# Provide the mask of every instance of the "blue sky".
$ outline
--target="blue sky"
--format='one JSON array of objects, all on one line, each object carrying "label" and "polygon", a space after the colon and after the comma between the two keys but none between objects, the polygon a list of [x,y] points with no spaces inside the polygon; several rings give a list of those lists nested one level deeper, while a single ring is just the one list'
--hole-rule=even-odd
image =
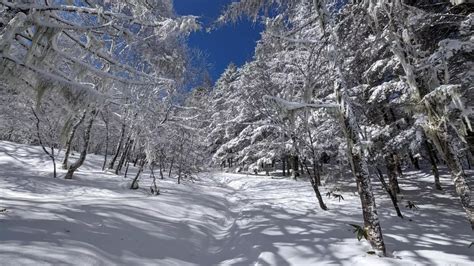
[{"label": "blue sky", "polygon": [[[252,58],[256,42],[260,37],[260,33],[263,28],[260,24],[245,20],[234,24],[225,25],[209,33],[204,30],[192,34],[189,38],[189,43],[190,47],[199,49],[208,55],[207,60],[212,66],[209,71],[215,82],[230,62],[240,66]],[[201,21],[205,27],[209,25],[218,18],[221,12],[232,0],[174,0],[174,4],[176,12],[181,15],[195,15],[201,17]]]}]

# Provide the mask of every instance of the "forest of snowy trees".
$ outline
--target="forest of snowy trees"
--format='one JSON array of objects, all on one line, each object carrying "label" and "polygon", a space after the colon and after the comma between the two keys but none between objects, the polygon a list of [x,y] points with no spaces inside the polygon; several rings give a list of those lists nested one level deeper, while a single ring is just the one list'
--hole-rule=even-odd
[{"label": "forest of snowy trees", "polygon": [[[153,186],[148,189],[155,195],[160,194],[160,180],[173,178],[178,184],[214,169],[228,172],[271,175],[276,173],[298,181],[305,180],[314,193],[314,206],[318,212],[331,212],[333,206],[327,202],[327,196],[343,197],[336,191],[322,192],[321,187],[331,187],[332,176],[350,173],[352,183],[356,184],[362,212],[360,226],[353,226],[360,236],[366,239],[379,256],[387,255],[373,183],[381,184],[398,216],[402,219],[406,203],[399,196],[405,169],[429,169],[434,190],[445,190],[440,181],[440,170],[449,171],[452,186],[466,215],[465,226],[474,229],[474,179],[468,170],[474,167],[474,2],[469,0],[239,0],[229,5],[211,27],[246,19],[265,25],[252,59],[241,66],[230,64],[215,84],[210,83],[185,40],[193,31],[206,30],[199,17],[177,15],[170,0],[0,0],[0,140],[40,146],[49,159],[54,178],[74,179],[90,153],[102,156],[102,170],[129,177],[128,189],[139,189],[145,171],[153,174]],[[130,167],[138,169],[130,176]]]}]

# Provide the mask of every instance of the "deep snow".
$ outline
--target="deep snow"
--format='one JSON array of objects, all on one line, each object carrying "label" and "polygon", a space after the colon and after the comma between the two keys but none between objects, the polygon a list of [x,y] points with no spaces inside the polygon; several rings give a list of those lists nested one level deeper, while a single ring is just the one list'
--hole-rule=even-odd
[{"label": "deep snow", "polygon": [[[365,253],[371,249],[366,241],[357,241],[348,223],[362,224],[360,203],[350,175],[334,181],[330,188],[339,187],[345,200],[325,198],[330,211],[321,211],[317,206],[316,200],[309,184],[303,180],[297,182],[284,178],[213,172],[200,175],[198,181],[176,185],[174,179],[159,180],[162,195],[152,197],[145,188],[150,181],[147,173],[143,176],[140,191],[127,190],[130,179],[100,171],[102,156],[89,155],[85,165],[76,175],[74,180],[53,179],[50,159],[37,147],[0,141],[0,210],[5,209],[0,215],[0,265],[72,264],[77,265],[111,265],[115,264],[142,265],[324,265],[471,265],[474,260],[474,247],[468,248],[474,237],[447,176],[441,177],[445,190],[441,192],[433,191],[432,178],[428,173],[408,171],[400,182],[403,193],[402,212],[406,217],[403,221],[396,215],[386,194],[378,196],[377,202],[387,248],[392,254],[392,258],[382,258]],[[413,200],[420,209],[410,210],[404,207],[407,200]],[[382,193],[378,183],[373,179],[378,194]],[[328,191],[322,187],[323,195]]]}]

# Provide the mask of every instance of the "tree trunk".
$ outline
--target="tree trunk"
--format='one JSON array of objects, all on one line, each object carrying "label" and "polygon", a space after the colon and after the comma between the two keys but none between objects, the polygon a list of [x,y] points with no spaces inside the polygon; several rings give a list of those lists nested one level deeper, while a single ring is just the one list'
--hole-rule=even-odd
[{"label": "tree trunk", "polygon": [[126,178],[128,173],[129,165],[130,164],[128,158],[125,164],[126,166],[126,167],[124,175],[124,178]]},{"label": "tree trunk", "polygon": [[53,178],[56,178],[57,176],[57,170],[55,156],[54,152],[54,148],[52,146],[51,148],[51,156],[50,156],[53,162]]},{"label": "tree trunk", "polygon": [[131,138],[129,137],[126,142],[125,148],[124,148],[121,156],[115,170],[115,174],[118,176],[128,155],[130,150],[133,143],[133,140],[129,139]]},{"label": "tree trunk", "polygon": [[385,245],[383,239],[382,232],[379,220],[374,196],[371,182],[367,167],[363,161],[359,154],[352,154],[353,172],[356,178],[357,186],[361,201],[363,213],[364,223],[368,235],[368,239],[371,244],[373,248],[381,252],[385,255]]},{"label": "tree trunk", "polygon": [[462,206],[466,212],[469,221],[471,225],[471,229],[474,230],[474,207],[472,204],[472,194],[470,186],[466,180],[466,176],[459,161],[457,157],[454,153],[448,141],[444,137],[439,135],[441,133],[433,132],[431,134],[427,134],[435,145],[450,170],[452,179],[453,180],[456,192],[460,198]]},{"label": "tree trunk", "polygon": [[292,176],[293,178],[296,182],[298,175],[299,177],[299,163],[298,156],[296,155],[292,156],[291,155],[290,162],[291,160]]},{"label": "tree trunk", "polygon": [[408,152],[409,158],[412,164],[416,170],[420,170],[420,168],[418,158],[415,158],[412,153],[411,151]]},{"label": "tree trunk", "polygon": [[470,152],[471,151],[466,151],[465,157],[468,167],[468,169],[472,169],[471,163]]},{"label": "tree trunk", "polygon": [[182,163],[183,162],[179,163],[178,168],[178,173],[177,184],[180,184],[181,182],[182,167]]},{"label": "tree trunk", "polygon": [[396,210],[397,216],[403,219],[404,218],[402,214],[398,205],[398,201],[395,194],[393,194],[393,192],[387,185],[385,181],[382,173],[380,169],[377,168],[378,175],[380,182],[381,182],[384,189],[386,191],[389,196],[391,200],[395,210]]},{"label": "tree trunk", "polygon": [[92,126],[95,118],[96,111],[97,110],[93,109],[90,114],[90,118],[86,127],[84,134],[84,140],[82,150],[79,159],[68,167],[67,172],[65,176],[65,179],[72,179],[74,172],[82,165],[86,158],[88,147],[90,143],[90,138]]},{"label": "tree trunk", "polygon": [[164,177],[163,173],[164,169],[164,158],[161,156],[160,155],[159,168],[160,177],[163,181]]},{"label": "tree trunk", "polygon": [[156,176],[154,174],[154,163],[151,163],[150,168],[150,177],[151,177],[153,181],[152,182],[152,187],[151,185],[150,189],[153,195],[159,195],[160,193],[157,184],[156,180]]},{"label": "tree trunk", "polygon": [[435,188],[438,190],[442,190],[441,184],[440,182],[439,173],[437,165],[435,158],[434,151],[432,145],[428,142],[426,138],[425,139],[425,148],[427,152],[431,166],[431,170],[432,170],[434,176],[434,180]]},{"label": "tree trunk", "polygon": [[396,199],[398,193],[400,193],[400,190],[398,182],[398,171],[395,157],[396,155],[392,153],[392,154],[387,155],[385,158],[386,163],[387,173],[389,180],[389,188]]},{"label": "tree trunk", "polygon": [[114,167],[114,165],[119,155],[122,148],[123,143],[125,135],[125,132],[126,126],[124,122],[122,125],[121,133],[118,145],[117,146],[114,156],[110,162],[108,166],[108,169],[113,169]]},{"label": "tree trunk", "polygon": [[362,157],[363,153],[363,150],[354,148],[355,144],[361,146],[357,132],[352,128],[350,119],[346,115],[346,108],[343,104],[341,96],[336,87],[336,92],[337,102],[341,105],[339,113],[340,124],[346,137],[348,158],[351,165],[352,172],[356,180],[358,191],[360,197],[362,208],[364,223],[364,227],[367,232],[368,240],[376,252],[386,255],[386,250],[383,238],[382,231],[379,220],[374,196],[371,181],[366,163]]},{"label": "tree trunk", "polygon": [[287,154],[285,157],[285,163],[287,167],[285,168],[287,168],[286,170],[287,172],[286,171],[286,176],[290,176],[291,174],[290,172],[291,166],[290,162],[289,157]]},{"label": "tree trunk", "polygon": [[282,162],[282,170],[283,176],[286,176],[286,156],[284,155],[281,160]]},{"label": "tree trunk", "polygon": [[102,120],[104,121],[106,129],[105,149],[104,159],[102,167],[102,171],[106,170],[105,169],[106,164],[107,160],[108,153],[109,139],[109,124],[107,118],[106,120],[103,114],[102,115]]},{"label": "tree trunk", "polygon": [[175,161],[174,155],[171,160],[169,171],[168,176],[169,179],[171,176],[172,170],[174,163],[174,159]]},{"label": "tree trunk", "polygon": [[50,152],[48,152],[48,151],[44,145],[40,132],[40,123],[41,121],[36,113],[32,107],[31,109],[36,119],[36,131],[38,139],[39,142],[43,150],[51,159],[53,163],[53,178],[57,178],[56,163],[54,149],[54,144],[51,144],[50,148]]},{"label": "tree trunk", "polygon": [[66,144],[65,143],[66,148],[64,158],[62,164],[62,169],[68,169],[68,161],[69,157],[72,147],[72,143],[76,132],[78,128],[85,118],[86,114],[87,111],[85,110],[82,114],[81,116],[72,127],[67,139]]},{"label": "tree trunk", "polygon": [[146,160],[143,160],[140,164],[138,171],[130,186],[130,189],[134,189],[134,190],[139,188],[138,183],[139,178],[141,173],[143,172],[144,166],[146,162]]},{"label": "tree trunk", "polygon": [[304,161],[304,166],[308,174],[309,179],[312,187],[314,191],[320,207],[323,210],[328,210],[327,206],[326,206],[320,193],[319,188],[317,181],[319,179],[317,176],[317,170],[313,169],[314,171],[314,175],[312,175],[306,163]]},{"label": "tree trunk", "polygon": [[321,169],[318,164],[318,161],[316,159],[315,151],[313,151],[314,156],[313,159],[313,170],[315,178],[316,178],[315,181],[318,186],[321,186]]}]

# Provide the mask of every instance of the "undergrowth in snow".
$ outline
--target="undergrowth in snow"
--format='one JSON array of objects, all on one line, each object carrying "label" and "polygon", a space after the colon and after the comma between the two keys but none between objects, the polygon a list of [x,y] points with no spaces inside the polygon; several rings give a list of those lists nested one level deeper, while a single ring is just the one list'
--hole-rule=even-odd
[{"label": "undergrowth in snow", "polygon": [[[359,265],[471,265],[474,260],[474,248],[468,246],[474,240],[471,230],[447,175],[442,175],[443,191],[434,191],[430,175],[425,172],[407,170],[400,181],[403,220],[397,217],[388,197],[376,182],[375,189],[384,238],[391,257],[382,258],[366,253],[372,249],[365,240],[358,242],[349,224],[362,224],[359,198],[350,175],[337,179],[331,189],[338,188],[345,199],[325,198],[330,211],[320,211],[308,180],[295,181],[279,176],[250,175],[213,172],[201,174],[196,181],[177,185],[175,179],[159,180],[161,195],[153,197],[147,189],[151,181],[146,173],[140,182],[141,190],[133,191],[128,189],[131,179],[100,171],[102,156],[89,155],[84,166],[78,171],[73,180],[53,179],[51,163],[39,147],[4,142],[0,143],[0,265],[111,265],[115,264],[138,265]],[[405,208],[406,201],[413,201],[418,209]],[[326,194],[330,189],[323,185],[321,193]]]}]

